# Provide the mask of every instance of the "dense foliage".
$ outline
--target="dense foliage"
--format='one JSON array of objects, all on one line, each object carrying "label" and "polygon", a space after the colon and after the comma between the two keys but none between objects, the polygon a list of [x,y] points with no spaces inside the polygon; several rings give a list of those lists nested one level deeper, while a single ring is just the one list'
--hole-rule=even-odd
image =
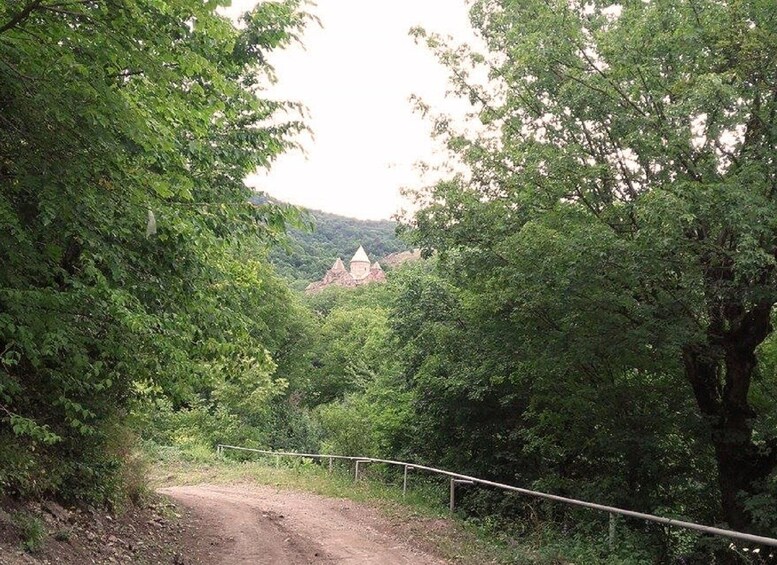
[{"label": "dense foliage", "polygon": [[0,243],[3,267],[0,273],[0,492],[25,495],[56,493],[66,497],[109,501],[120,496],[122,463],[131,447],[124,426],[130,407],[153,399],[178,409],[206,402],[208,415],[221,416],[220,404],[250,415],[286,386],[274,377],[275,367],[295,364],[287,350],[296,336],[291,334],[293,300],[268,267],[264,242],[281,229],[292,210],[278,205],[251,206],[242,178],[257,167],[265,166],[288,145],[299,124],[268,120],[282,104],[257,97],[268,77],[264,54],[290,42],[306,20],[296,1],[263,3],[243,18],[240,31],[215,11],[220,3],[195,0],[88,0],[69,2],[26,0],[0,4]]},{"label": "dense foliage", "polygon": [[[490,51],[485,57],[446,49],[435,36],[427,39],[453,71],[459,89],[473,101],[484,129],[480,137],[456,134],[441,121],[437,129],[470,168],[471,175],[440,183],[419,195],[428,205],[415,217],[415,236],[421,245],[438,252],[451,303],[474,340],[470,352],[461,346],[440,360],[440,340],[416,361],[428,408],[462,426],[489,430],[478,418],[495,416],[487,451],[474,459],[502,466],[519,455],[521,474],[531,469],[581,495],[589,486],[648,510],[671,502],[678,492],[686,502],[681,511],[741,529],[774,531],[777,515],[763,512],[777,460],[777,438],[770,424],[776,408],[769,391],[775,384],[758,370],[758,349],[771,334],[773,307],[777,299],[777,199],[777,136],[777,4],[760,0],[739,1],[608,2],[480,1],[472,4],[472,21]],[[467,64],[487,64],[498,96],[467,79]],[[470,414],[460,409],[464,406],[484,405]],[[537,456],[535,465],[523,465],[526,456]]]}]

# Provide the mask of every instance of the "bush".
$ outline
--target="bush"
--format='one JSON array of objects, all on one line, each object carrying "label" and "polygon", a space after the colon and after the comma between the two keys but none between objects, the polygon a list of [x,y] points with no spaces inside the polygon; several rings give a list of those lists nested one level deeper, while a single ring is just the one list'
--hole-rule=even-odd
[{"label": "bush", "polygon": [[379,455],[379,441],[377,435],[375,423],[378,415],[363,395],[349,395],[342,401],[321,406],[317,411],[317,415],[323,429],[325,439],[322,446],[322,451],[327,453],[356,456],[370,456],[375,457]]},{"label": "bush", "polygon": [[42,520],[38,517],[27,512],[19,511],[12,516],[12,520],[14,524],[18,529],[22,540],[22,545],[26,552],[35,553],[41,549],[46,535],[46,531]]}]

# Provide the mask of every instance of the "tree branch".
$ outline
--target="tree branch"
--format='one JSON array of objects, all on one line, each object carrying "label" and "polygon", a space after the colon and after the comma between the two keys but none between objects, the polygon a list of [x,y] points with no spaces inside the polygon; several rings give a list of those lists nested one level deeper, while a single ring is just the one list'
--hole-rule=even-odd
[{"label": "tree branch", "polygon": [[30,14],[42,4],[42,0],[33,0],[28,4],[19,12],[15,15],[5,24],[0,29],[0,34],[1,34],[17,26],[31,15]]}]

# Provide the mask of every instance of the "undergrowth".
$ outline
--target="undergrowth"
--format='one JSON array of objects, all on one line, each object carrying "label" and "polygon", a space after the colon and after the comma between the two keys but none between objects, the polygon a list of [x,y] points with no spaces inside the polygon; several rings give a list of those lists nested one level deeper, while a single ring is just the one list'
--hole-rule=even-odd
[{"label": "undergrowth", "polygon": [[25,511],[18,511],[13,514],[12,519],[14,525],[18,528],[21,539],[21,544],[25,551],[31,553],[35,553],[41,550],[46,536],[46,530],[43,521],[38,517]]}]

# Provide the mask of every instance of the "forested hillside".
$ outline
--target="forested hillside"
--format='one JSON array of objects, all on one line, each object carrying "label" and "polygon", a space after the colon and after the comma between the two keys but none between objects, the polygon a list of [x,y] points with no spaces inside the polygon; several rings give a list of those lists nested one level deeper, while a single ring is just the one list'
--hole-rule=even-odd
[{"label": "forested hillside", "polygon": [[303,288],[309,282],[320,279],[338,256],[347,263],[361,244],[362,244],[372,260],[377,260],[391,253],[407,250],[411,247],[396,236],[396,222],[386,220],[380,221],[361,220],[314,210],[304,210],[310,219],[310,227],[306,229],[289,229],[288,238],[283,245],[275,248],[271,255],[271,260],[280,274],[296,282],[295,288]]}]

